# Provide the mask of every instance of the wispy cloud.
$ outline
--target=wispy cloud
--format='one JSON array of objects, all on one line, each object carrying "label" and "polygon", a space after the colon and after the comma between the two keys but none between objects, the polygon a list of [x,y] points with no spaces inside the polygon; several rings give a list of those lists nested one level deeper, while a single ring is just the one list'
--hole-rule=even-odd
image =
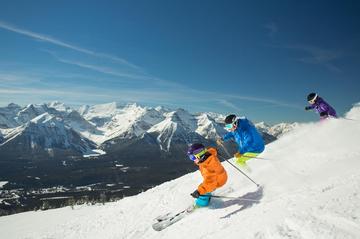
[{"label": "wispy cloud", "polygon": [[78,104],[78,100],[89,103],[93,103],[113,101],[134,102],[167,105],[171,104],[178,105],[183,107],[187,105],[197,105],[200,107],[209,103],[209,100],[217,104],[224,106],[220,108],[234,110],[239,113],[244,111],[240,106],[242,101],[254,102],[269,106],[302,109],[300,106],[269,99],[257,97],[226,94],[211,91],[190,89],[184,86],[180,87],[166,87],[164,88],[152,86],[138,88],[134,87],[111,88],[104,85],[98,85],[92,86],[88,85],[71,83],[71,88],[67,84],[59,85],[55,82],[49,81],[44,82],[48,76],[44,76],[44,81],[40,82],[36,86],[28,85],[29,86],[21,85],[23,79],[22,75],[14,74],[6,74],[9,78],[19,82],[20,84],[12,84],[8,82],[0,82],[0,94],[9,98],[19,98],[23,97],[31,102],[35,99],[44,99],[57,98],[58,100]]},{"label": "wispy cloud", "polygon": [[243,110],[236,105],[228,101],[228,100],[221,99],[217,101],[219,102],[217,103],[221,103],[220,104],[225,106],[226,107],[234,110],[238,113],[242,111]]},{"label": "wispy cloud", "polygon": [[300,51],[306,54],[306,56],[297,59],[298,61],[310,64],[319,65],[324,67],[331,71],[339,73],[343,71],[340,68],[335,65],[334,61],[339,59],[345,55],[342,51],[323,49],[318,47],[312,46],[300,45],[296,45],[294,46],[285,46],[285,48],[291,49],[295,50]]},{"label": "wispy cloud", "polygon": [[92,64],[85,63],[78,61],[74,61],[61,58],[57,58],[58,61],[64,63],[88,69],[102,73],[112,75],[114,76],[124,78],[122,77],[128,78],[142,80],[148,80],[152,78],[144,75],[133,74],[121,72],[114,69],[110,67],[94,65]]},{"label": "wispy cloud", "polygon": [[34,74],[21,74],[7,71],[0,71],[0,83],[5,83],[9,85],[20,85],[38,82],[40,82],[42,78]]},{"label": "wispy cloud", "polygon": [[170,91],[142,89],[130,89],[126,88],[122,89],[117,89],[94,87],[74,86],[70,88],[62,87],[29,87],[11,87],[0,84],[0,104],[6,105],[12,101],[18,102],[26,104],[36,102],[56,100],[72,104],[77,104],[81,103],[90,104],[113,102],[134,102],[149,105],[172,105],[176,107],[183,107],[192,103],[192,105],[201,108],[201,105],[198,105],[195,96],[188,97],[182,93],[178,92]]},{"label": "wispy cloud", "polygon": [[54,52],[46,49],[41,50],[48,53],[55,58],[59,62],[80,67],[101,73],[117,77],[122,81],[127,81],[124,78],[140,81],[146,81],[150,84],[159,86],[163,88],[169,87],[170,88],[184,88],[187,86],[178,83],[156,77],[143,72],[143,71],[125,69],[127,70],[120,70],[116,67],[112,67],[94,64],[87,63],[80,61],[75,60],[71,60],[60,57]]},{"label": "wispy cloud", "polygon": [[[212,99],[223,105],[227,106],[227,107],[241,111],[244,109],[239,108],[236,104],[230,103],[233,102],[245,101],[257,103],[262,103],[276,107],[281,107],[297,109],[303,109],[303,107],[296,104],[294,104],[273,99],[258,97],[244,95],[234,94],[226,94],[217,92],[207,91],[202,91],[194,90],[190,89],[192,90],[187,90],[187,94],[185,95],[202,96],[197,98],[207,99],[205,100]],[[197,99],[192,99],[195,100]]]},{"label": "wispy cloud", "polygon": [[5,82],[23,82],[24,80],[28,80],[28,78],[22,76],[6,73],[1,73],[0,71],[0,81]]},{"label": "wispy cloud", "polygon": [[292,108],[299,109],[301,108],[302,109],[303,107],[296,104],[292,104],[287,102],[283,102],[278,100],[271,99],[259,97],[246,96],[232,95],[227,96],[233,99],[244,100],[254,102],[264,103],[275,106],[282,107]]},{"label": "wispy cloud", "polygon": [[[14,26],[0,21],[0,28],[38,40],[88,55],[116,62],[121,64],[121,66],[112,64],[103,65],[93,59],[90,64],[88,60],[74,60],[67,57],[60,56],[49,50],[42,50],[52,55],[59,62],[65,64],[72,65],[111,76],[113,80],[138,82],[139,83],[147,82],[147,84],[142,84],[140,88],[136,87],[140,84],[128,84],[127,87],[107,87],[105,83],[100,86],[90,85],[84,84],[84,80],[79,81],[79,84],[72,82],[70,91],[67,87],[71,85],[61,80],[62,84],[58,84],[59,81],[50,80],[49,75],[55,76],[60,79],[62,74],[52,74],[48,72],[41,78],[41,72],[37,74],[35,79],[40,79],[37,85],[16,85],[12,82],[25,82],[26,76],[29,72],[22,74],[7,73],[0,74],[0,78],[7,79],[0,82],[0,93],[3,99],[7,96],[12,99],[22,97],[23,101],[31,102],[35,99],[52,99],[57,98],[61,101],[71,102],[76,104],[80,102],[95,103],[113,101],[152,103],[163,105],[176,104],[180,106],[189,105],[199,105],[198,107],[208,104],[210,99],[221,107],[240,112],[242,111],[235,102],[243,101],[256,102],[282,107],[298,108],[298,106],[270,99],[248,96],[231,95],[203,90],[195,90],[185,85],[155,77],[143,72],[141,68],[119,57],[89,50],[46,35],[37,33]],[[267,26],[270,33],[274,34],[279,30],[275,24],[271,24]],[[84,74],[83,79],[87,78],[89,74]]]},{"label": "wispy cloud", "polygon": [[93,90],[89,91],[85,88],[81,89],[42,89],[30,87],[22,87],[11,88],[1,87],[0,92],[1,96],[7,96],[7,104],[9,99],[16,99],[16,101],[26,101],[25,104],[32,103],[35,101],[39,101],[39,99],[44,99],[45,101],[51,98],[62,100],[69,102],[75,103],[79,103],[79,101],[84,102],[91,103],[97,102],[97,99],[101,99],[101,101],[112,101],[114,97],[107,93],[102,93],[94,91]]},{"label": "wispy cloud", "polygon": [[272,37],[277,33],[278,33],[279,30],[277,24],[273,23],[275,22],[271,22],[266,24],[263,26],[267,29],[268,33],[269,36]]},{"label": "wispy cloud", "polygon": [[136,69],[140,69],[140,67],[133,64],[122,58],[112,55],[104,53],[98,52],[93,51],[85,48],[74,45],[58,39],[43,34],[37,33],[24,29],[18,27],[2,21],[0,21],[0,28],[26,36],[37,40],[42,41],[66,48],[89,55],[102,58],[108,59],[114,61],[118,63],[123,64]]}]

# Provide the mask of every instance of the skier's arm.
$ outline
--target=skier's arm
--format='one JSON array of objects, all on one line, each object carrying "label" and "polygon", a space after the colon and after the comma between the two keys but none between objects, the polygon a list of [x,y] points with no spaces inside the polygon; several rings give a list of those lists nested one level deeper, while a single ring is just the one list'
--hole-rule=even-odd
[{"label": "skier's arm", "polygon": [[234,138],[233,134],[234,133],[230,132],[228,133],[223,136],[223,140],[224,142],[228,141],[233,138]]},{"label": "skier's arm", "polygon": [[315,105],[308,105],[310,106],[306,106],[305,109],[306,110],[311,110],[315,108]]},{"label": "skier's arm", "polygon": [[203,195],[210,192],[214,191],[216,188],[217,183],[216,181],[216,177],[215,172],[214,174],[208,175],[204,178],[204,180],[198,187],[198,192],[201,194],[199,195]]}]

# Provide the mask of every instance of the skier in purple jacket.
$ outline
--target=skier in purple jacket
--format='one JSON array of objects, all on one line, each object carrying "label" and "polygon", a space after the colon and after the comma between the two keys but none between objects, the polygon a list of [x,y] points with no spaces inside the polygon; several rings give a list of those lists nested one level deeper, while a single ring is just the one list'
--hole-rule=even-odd
[{"label": "skier in purple jacket", "polygon": [[337,118],[337,115],[335,110],[325,101],[319,96],[315,93],[310,93],[307,97],[307,99],[310,104],[310,106],[306,106],[305,109],[306,110],[310,110],[314,109],[319,113],[320,117],[321,120],[331,117]]}]

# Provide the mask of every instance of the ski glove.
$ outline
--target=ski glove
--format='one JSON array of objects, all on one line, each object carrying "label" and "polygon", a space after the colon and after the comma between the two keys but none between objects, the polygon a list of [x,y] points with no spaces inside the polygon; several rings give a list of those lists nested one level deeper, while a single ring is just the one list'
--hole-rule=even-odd
[{"label": "ski glove", "polygon": [[238,152],[234,154],[234,157],[238,159],[242,157],[242,155]]},{"label": "ski glove", "polygon": [[311,110],[311,107],[310,106],[306,106],[305,108],[306,112],[307,110]]},{"label": "ski glove", "polygon": [[217,145],[222,146],[223,144],[223,142],[220,138],[216,140]]},{"label": "ski glove", "polygon": [[320,115],[320,117],[324,118],[328,117],[328,114],[325,112],[321,112]]},{"label": "ski glove", "polygon": [[194,192],[190,194],[192,197],[197,198],[201,195],[200,194],[198,190],[195,190]]}]

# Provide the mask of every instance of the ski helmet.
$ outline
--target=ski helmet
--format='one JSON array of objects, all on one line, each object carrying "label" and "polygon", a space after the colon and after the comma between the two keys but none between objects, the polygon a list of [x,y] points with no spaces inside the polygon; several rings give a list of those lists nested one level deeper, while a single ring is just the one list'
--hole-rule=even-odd
[{"label": "ski helmet", "polygon": [[204,145],[200,143],[195,143],[191,145],[190,145],[188,149],[187,154],[189,156],[190,160],[195,161],[197,159],[202,159],[207,151]]},{"label": "ski helmet", "polygon": [[225,128],[227,131],[231,131],[237,128],[238,121],[236,115],[232,114],[230,115],[228,115],[225,119]]},{"label": "ski helmet", "polygon": [[318,96],[316,93],[310,93],[307,97],[308,102],[313,103],[311,104],[315,103],[316,100]]},{"label": "ski helmet", "polygon": [[235,122],[236,120],[236,115],[232,114],[228,115],[225,119],[225,124],[231,124]]}]

